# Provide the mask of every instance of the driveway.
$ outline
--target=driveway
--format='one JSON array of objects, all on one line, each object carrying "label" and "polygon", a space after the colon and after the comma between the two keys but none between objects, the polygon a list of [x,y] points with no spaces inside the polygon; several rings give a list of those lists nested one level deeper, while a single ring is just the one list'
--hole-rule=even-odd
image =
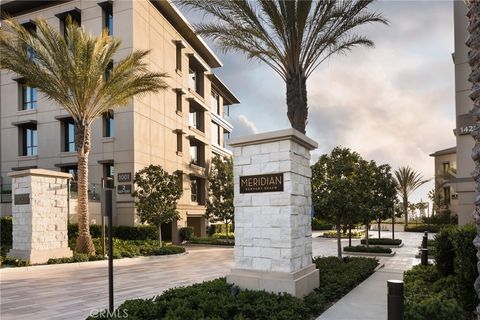
[{"label": "driveway", "polygon": [[[104,309],[108,306],[107,261],[96,261],[87,263],[38,266],[23,268],[1,269],[0,276],[1,320],[43,319],[84,319],[91,313]],[[216,247],[192,247],[188,247],[188,254],[180,256],[164,256],[114,260],[115,305],[117,306],[125,300],[135,298],[148,298],[159,294],[163,291],[172,287],[181,286],[225,276],[234,265],[232,248]],[[404,239],[405,245],[395,256],[381,259],[386,268],[404,270],[419,262],[414,256],[423,234],[399,232],[397,236]],[[336,239],[315,238],[321,233],[313,232],[313,256],[320,256],[336,255]],[[381,236],[390,236],[387,232]],[[360,240],[354,240],[355,245]],[[346,246],[346,240],[341,244]]]}]

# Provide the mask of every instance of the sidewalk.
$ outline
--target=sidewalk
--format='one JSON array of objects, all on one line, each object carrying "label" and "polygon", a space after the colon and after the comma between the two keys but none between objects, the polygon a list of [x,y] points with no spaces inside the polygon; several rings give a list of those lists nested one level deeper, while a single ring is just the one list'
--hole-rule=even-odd
[{"label": "sidewalk", "polygon": [[[403,248],[396,248],[392,249],[397,253],[392,257],[382,257],[378,261],[385,266],[380,269],[323,313],[317,320],[387,320],[387,280],[403,280],[403,272],[420,263],[420,259],[415,258],[415,255],[421,242],[422,233],[410,233],[400,232],[395,236],[402,239],[404,244]],[[387,232],[382,232],[382,236],[388,237]]]}]

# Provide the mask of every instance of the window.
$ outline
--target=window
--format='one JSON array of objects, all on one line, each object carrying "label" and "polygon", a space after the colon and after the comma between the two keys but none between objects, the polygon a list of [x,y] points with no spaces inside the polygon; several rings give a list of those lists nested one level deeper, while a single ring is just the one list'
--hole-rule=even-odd
[{"label": "window", "polygon": [[198,146],[194,145],[191,145],[190,148],[190,162],[193,164],[198,165],[199,163],[199,151]]},{"label": "window", "polygon": [[62,172],[69,173],[73,176],[73,180],[76,181],[77,181],[78,177],[78,168],[75,164],[75,166],[70,166],[62,167],[61,170]]},{"label": "window", "polygon": [[181,90],[178,90],[176,94],[176,111],[181,113],[183,112],[182,101],[182,94]]},{"label": "window", "polygon": [[109,79],[113,69],[113,61],[109,61],[111,62],[108,65],[106,71],[105,69],[104,79],[105,81]]},{"label": "window", "polygon": [[224,105],[223,110],[223,117],[229,117],[229,113],[230,107],[229,105]]},{"label": "window", "polygon": [[114,188],[114,164],[112,163],[108,163],[104,164],[104,175],[105,187],[108,188]]},{"label": "window", "polygon": [[114,137],[115,135],[115,128],[114,113],[112,110],[103,115],[103,119],[104,125],[103,136],[106,137]]},{"label": "window", "polygon": [[178,132],[176,133],[177,147],[177,154],[181,154],[183,151],[183,136],[182,132]]},{"label": "window", "polygon": [[38,142],[37,130],[36,126],[31,126],[33,127],[27,127],[21,128],[22,132],[22,156],[33,156],[38,154],[38,148],[37,150]]},{"label": "window", "polygon": [[37,88],[24,85],[23,87],[22,85],[22,106],[21,110],[30,110],[37,109]]},{"label": "window", "polygon": [[112,36],[113,34],[113,8],[111,3],[106,2],[103,6],[104,24],[104,26],[102,26],[108,30],[108,35]]},{"label": "window", "polygon": [[199,193],[198,178],[192,177],[190,179],[191,201],[192,202],[197,202],[198,204],[199,198]]},{"label": "window", "polygon": [[[26,29],[26,30],[32,34],[35,34],[36,32],[36,25],[32,22],[28,22],[21,25]],[[27,46],[27,54],[28,58],[32,59],[35,58],[35,51],[29,46]]]},{"label": "window", "polygon": [[445,187],[443,188],[444,198],[444,203],[447,205],[451,204],[450,203],[450,187]]},{"label": "window", "polygon": [[211,143],[216,145],[220,145],[220,128],[217,124],[212,122],[211,127]]},{"label": "window", "polygon": [[74,123],[72,119],[63,122],[64,128],[64,151],[67,152],[72,152],[76,151],[75,144],[74,136],[75,132],[75,127]]},{"label": "window", "polygon": [[230,132],[224,131],[223,136],[223,147],[226,148],[227,148],[228,144],[228,140],[230,139]]},{"label": "window", "polygon": [[197,109],[193,107],[190,107],[189,114],[189,126],[195,128],[201,132],[205,132],[204,123],[204,112]]},{"label": "window", "polygon": [[212,91],[211,96],[211,112],[217,114],[219,114],[220,109],[219,106],[219,95],[214,91]]},{"label": "window", "polygon": [[443,173],[449,173],[450,169],[450,162],[445,162],[441,165],[443,165]]},{"label": "window", "polygon": [[190,90],[194,91],[203,97],[204,95],[204,83],[203,81],[205,68],[202,66],[194,56],[191,56],[189,60],[189,70],[188,83]]},{"label": "window", "polygon": [[190,89],[194,90],[192,91],[197,91],[197,75],[195,70],[191,69],[189,69],[188,84]]},{"label": "window", "polygon": [[60,29],[62,32],[64,36],[66,36],[67,26],[67,21],[69,16],[72,20],[73,24],[80,26],[81,24],[81,13],[79,9],[75,9],[70,11],[55,15],[59,18],[60,22]]}]

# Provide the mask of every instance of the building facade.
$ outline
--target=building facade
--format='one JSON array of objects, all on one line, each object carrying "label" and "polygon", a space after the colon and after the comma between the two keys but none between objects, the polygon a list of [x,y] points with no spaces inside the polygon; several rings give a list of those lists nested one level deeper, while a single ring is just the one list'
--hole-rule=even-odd
[{"label": "building facade", "polygon": [[451,182],[458,197],[458,212],[459,224],[465,224],[473,221],[472,214],[474,209],[475,193],[475,188],[473,179],[470,175],[474,168],[474,163],[471,157],[471,151],[474,145],[474,141],[470,134],[475,124],[473,118],[468,112],[473,108],[473,104],[469,97],[471,90],[471,83],[467,81],[470,73],[470,68],[468,64],[468,48],[465,44],[468,34],[467,28],[468,22],[466,15],[467,13],[467,7],[463,1],[453,1],[454,15],[454,25],[455,51],[452,55],[455,67],[455,100],[456,128],[453,130],[456,137],[456,156],[457,170],[455,179]]},{"label": "building facade", "polygon": [[435,174],[435,187],[437,190],[439,197],[436,210],[450,210],[452,215],[458,215],[458,195],[452,183],[455,179],[457,164],[456,147],[452,147],[447,149],[437,151],[429,155],[434,158]]},{"label": "building facade", "polygon": [[[115,57],[118,61],[137,49],[152,50],[147,58],[151,71],[166,72],[169,88],[162,92],[134,99],[127,107],[113,110],[94,122],[92,126],[92,149],[89,159],[90,218],[92,223],[100,223],[99,192],[103,183],[115,187],[115,214],[114,223],[121,225],[133,225],[140,222],[135,212],[134,200],[132,194],[134,173],[151,164],[161,165],[168,172],[182,176],[183,194],[177,205],[182,219],[164,227],[163,235],[173,239],[177,237],[177,228],[184,226],[193,226],[197,235],[205,234],[205,208],[207,176],[208,167],[212,157],[216,155],[227,157],[232,155],[226,148],[226,143],[233,128],[228,120],[229,107],[240,102],[212,70],[222,66],[221,62],[191,27],[171,1],[150,0],[95,1],[91,0],[25,2],[15,0],[2,2],[2,14],[8,14],[35,32],[34,18],[45,19],[58,30],[63,30],[67,15],[93,35],[100,34],[106,27],[114,37],[121,39],[121,45]],[[75,177],[77,160],[73,138],[73,125],[68,113],[60,106],[48,100],[38,91],[25,85],[17,75],[1,70],[0,113],[1,129],[0,148],[2,195],[1,215],[8,215],[11,205],[8,198],[9,172],[31,168],[38,168],[71,172]],[[71,188],[70,220],[75,222],[75,183]]]}]

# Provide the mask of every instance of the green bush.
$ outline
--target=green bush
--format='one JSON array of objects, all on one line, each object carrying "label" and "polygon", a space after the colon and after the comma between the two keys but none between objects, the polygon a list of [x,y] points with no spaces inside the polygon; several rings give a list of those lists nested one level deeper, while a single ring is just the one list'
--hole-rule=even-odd
[{"label": "green bush", "polygon": [[[47,264],[57,264],[68,263],[83,262],[90,261],[90,258],[87,254],[74,253],[72,257],[52,258],[47,261]],[[93,261],[94,259],[93,257],[91,260]]]},{"label": "green bush", "polygon": [[194,229],[191,227],[184,227],[179,229],[180,240],[183,242],[183,241],[187,241],[190,239],[194,232]]},{"label": "green bush", "polygon": [[172,246],[165,246],[161,248],[157,248],[153,253],[153,255],[167,255],[184,253],[185,252],[185,248],[183,247],[171,245]]},{"label": "green bush", "polygon": [[[213,238],[218,239],[227,239],[227,234],[225,233],[216,233],[212,235]],[[234,234],[233,233],[229,233],[228,235],[228,239],[230,240],[234,240],[235,238]]]},{"label": "green bush", "polygon": [[231,239],[227,241],[226,239],[220,239],[212,237],[198,237],[192,236],[190,240],[189,239],[189,243],[194,244],[198,244],[217,245],[226,245],[231,246],[235,244],[233,239]]},{"label": "green bush", "polygon": [[11,245],[12,243],[12,217],[10,216],[0,217],[0,243],[3,245]]},{"label": "green bush", "polygon": [[419,265],[412,267],[412,270],[405,272],[404,278],[405,302],[405,320],[428,320],[432,319],[445,320],[455,319],[460,320],[468,319],[467,314],[461,306],[456,298],[456,294],[451,288],[455,287],[455,280],[453,276],[443,277],[437,270],[435,266],[431,265],[426,266]]},{"label": "green bush", "polygon": [[369,247],[361,245],[357,245],[359,246],[350,246],[344,247],[344,251],[347,252],[356,252],[375,253],[388,253],[389,255],[393,251],[389,248],[380,247],[376,246],[369,246]]},{"label": "green bush", "polygon": [[[232,319],[281,320],[310,319],[317,316],[322,312],[333,302],[340,298],[369,276],[374,270],[378,263],[375,259],[365,258],[347,258],[340,260],[335,257],[317,258],[314,261],[320,272],[320,278],[321,286],[302,300],[286,294],[275,294],[258,291],[241,290],[226,283],[225,279],[218,279],[181,288],[176,288],[165,291],[162,295],[149,299],[139,299],[127,300],[116,310],[116,314],[121,315],[127,314],[127,319],[140,319],[144,320],[155,319]],[[107,312],[92,315],[89,319],[109,319]]]},{"label": "green bush", "polygon": [[[400,239],[380,238],[372,238],[374,239],[369,239],[369,245],[400,245],[402,242],[402,240]],[[366,244],[366,240],[362,238],[361,243],[362,244]]]},{"label": "green bush", "polygon": [[[123,240],[158,240],[158,230],[156,226],[139,225],[137,226],[113,226],[112,233],[114,238],[117,238]],[[68,224],[68,238],[76,238],[78,235],[78,224]],[[101,225],[90,225],[90,233],[93,238],[101,238]],[[108,229],[106,226],[105,229],[107,235]]]},{"label": "green bush", "polygon": [[409,225],[405,227],[405,231],[408,232],[423,232],[427,231],[433,233],[438,233],[441,228],[445,227],[445,225],[433,225],[419,224],[417,225]]},{"label": "green bush", "polygon": [[454,272],[454,260],[455,254],[452,242],[450,236],[454,228],[444,228],[435,236],[434,240],[435,260],[438,271],[444,276],[452,275]]},{"label": "green bush", "polygon": [[[323,233],[320,237],[331,238],[337,238],[337,231],[335,230],[331,230],[333,231],[327,231]],[[361,238],[365,236],[365,232],[364,231],[360,231],[352,230],[351,235],[352,233],[352,238]],[[341,238],[348,238],[349,236],[348,230],[346,233],[340,233]]]},{"label": "green bush", "polygon": [[311,222],[312,228],[312,230],[331,230],[333,227],[333,225],[326,222],[320,219],[314,217]]},{"label": "green bush", "polygon": [[17,259],[13,258],[6,256],[8,257],[2,258],[2,265],[6,265],[18,267],[22,267],[29,266],[30,264],[29,262],[21,259]]},{"label": "green bush", "polygon": [[454,225],[458,224],[458,216],[456,215],[451,215],[451,211],[449,210],[445,210],[441,212],[434,215],[430,217],[423,217],[422,220],[424,224],[439,225],[447,225],[449,224]]}]

